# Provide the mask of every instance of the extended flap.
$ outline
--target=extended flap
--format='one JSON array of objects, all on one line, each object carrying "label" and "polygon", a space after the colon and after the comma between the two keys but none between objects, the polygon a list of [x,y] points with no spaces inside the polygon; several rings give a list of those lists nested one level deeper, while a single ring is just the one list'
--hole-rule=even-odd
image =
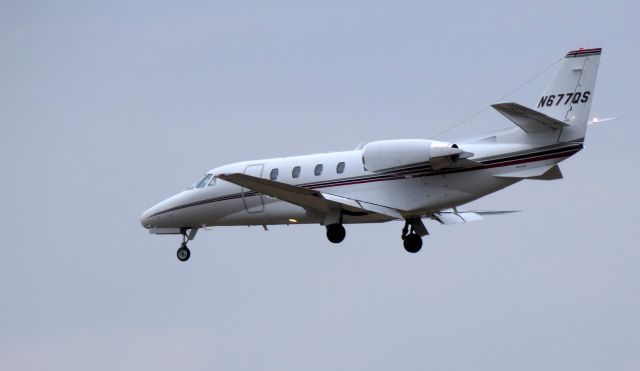
[{"label": "extended flap", "polygon": [[440,211],[433,214],[432,218],[444,225],[462,224],[464,223],[482,220],[484,215],[499,215],[512,213],[519,212],[518,210],[509,210],[487,211],[474,211],[470,210],[464,211],[459,211],[455,208]]}]

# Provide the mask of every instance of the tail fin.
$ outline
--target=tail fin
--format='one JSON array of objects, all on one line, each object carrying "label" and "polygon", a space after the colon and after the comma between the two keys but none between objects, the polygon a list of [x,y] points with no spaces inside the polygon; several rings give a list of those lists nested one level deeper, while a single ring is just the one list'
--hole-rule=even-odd
[{"label": "tail fin", "polygon": [[601,47],[593,49],[579,49],[567,53],[554,77],[550,82],[536,106],[536,110],[569,126],[563,128],[558,140],[559,142],[572,141],[583,141],[589,119],[589,113],[594,90],[601,52]]}]

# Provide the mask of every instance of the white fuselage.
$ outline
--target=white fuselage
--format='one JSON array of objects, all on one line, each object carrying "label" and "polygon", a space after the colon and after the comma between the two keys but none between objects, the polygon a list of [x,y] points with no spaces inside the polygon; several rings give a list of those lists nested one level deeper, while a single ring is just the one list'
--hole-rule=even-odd
[{"label": "white fuselage", "polygon": [[[436,211],[464,204],[513,184],[522,179],[494,176],[499,174],[558,163],[580,150],[583,144],[569,143],[550,145],[495,143],[468,143],[463,145],[464,150],[474,154],[471,160],[478,161],[479,165],[468,168],[451,168],[436,171],[424,164],[392,171],[376,172],[366,171],[363,165],[362,150],[357,150],[239,162],[212,169],[207,174],[216,175],[232,173],[244,173],[257,177],[316,190],[329,194],[356,199],[402,211],[403,216],[412,217],[429,216]],[[143,213],[140,223],[147,228],[198,228],[212,226],[292,224],[297,223],[323,223],[323,218],[312,211],[250,190],[216,178],[211,184],[191,188],[159,203]],[[382,222],[394,219],[379,214],[359,215],[344,214],[342,223]],[[339,163],[344,163],[344,170],[339,174],[337,168]],[[292,174],[297,166],[300,170],[297,178]],[[271,178],[273,169],[277,169],[277,178]],[[322,165],[322,172],[316,173],[317,165]]]},{"label": "white fuselage", "polygon": [[369,142],[360,150],[240,162],[212,169],[193,187],[159,203],[142,214],[141,224],[155,234],[181,234],[183,239],[177,254],[178,260],[185,261],[191,256],[187,244],[201,228],[210,226],[263,225],[309,223],[325,225],[328,242],[341,243],[347,234],[343,224],[383,222],[394,220],[404,220],[401,237],[405,251],[416,254],[422,247],[422,237],[429,234],[422,220],[429,217],[443,224],[455,224],[481,219],[482,214],[506,213],[503,211],[464,211],[457,207],[525,179],[555,180],[563,177],[557,164],[583,148],[602,48],[580,49],[569,51],[559,62],[558,69],[533,109],[514,102],[497,102],[491,106],[517,127],[462,141],[448,142],[426,139],[398,139]]}]

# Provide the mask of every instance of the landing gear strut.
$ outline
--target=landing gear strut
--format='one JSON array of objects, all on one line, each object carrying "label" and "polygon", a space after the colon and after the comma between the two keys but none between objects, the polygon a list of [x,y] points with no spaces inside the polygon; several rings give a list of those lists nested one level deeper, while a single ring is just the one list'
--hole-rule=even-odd
[{"label": "landing gear strut", "polygon": [[186,228],[182,230],[183,240],[176,254],[178,259],[183,262],[188,260],[190,257],[190,251],[187,246],[187,242],[193,239],[197,232],[198,228],[189,229],[189,234]]},{"label": "landing gear strut", "polygon": [[346,233],[345,229],[342,224],[336,223],[337,224],[333,224],[327,225],[326,229],[327,229],[326,235],[329,241],[335,244],[339,243],[343,241],[346,235]]},{"label": "landing gear strut", "polygon": [[405,250],[410,253],[417,253],[422,247],[423,242],[421,237],[414,229],[413,223],[407,220],[402,230],[402,236],[401,236]]}]

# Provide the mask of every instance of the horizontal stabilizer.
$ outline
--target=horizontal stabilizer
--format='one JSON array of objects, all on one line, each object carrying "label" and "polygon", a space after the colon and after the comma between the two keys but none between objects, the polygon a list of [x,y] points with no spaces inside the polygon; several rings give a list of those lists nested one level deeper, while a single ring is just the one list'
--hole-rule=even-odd
[{"label": "horizontal stabilizer", "polygon": [[559,167],[557,164],[552,164],[554,165],[540,166],[531,168],[527,168],[511,172],[493,175],[497,177],[510,178],[524,179],[545,180],[551,180],[562,179],[563,176]]},{"label": "horizontal stabilizer", "polygon": [[382,215],[391,219],[403,219],[402,214],[398,210],[384,206],[362,201],[334,195],[302,187],[256,177],[239,173],[217,175],[217,177],[226,181],[281,200],[304,208],[313,210],[320,213],[327,214],[336,209],[341,209],[353,212],[360,212],[377,214]]},{"label": "horizontal stabilizer", "polygon": [[567,124],[539,112],[516,103],[498,103],[491,106],[509,119],[527,133],[534,133],[560,129],[568,126]]},{"label": "horizontal stabilizer", "polygon": [[482,220],[484,215],[499,215],[512,213],[519,212],[519,210],[490,211],[459,211],[455,209],[447,209],[433,214],[432,218],[444,225],[461,224],[469,222]]}]

